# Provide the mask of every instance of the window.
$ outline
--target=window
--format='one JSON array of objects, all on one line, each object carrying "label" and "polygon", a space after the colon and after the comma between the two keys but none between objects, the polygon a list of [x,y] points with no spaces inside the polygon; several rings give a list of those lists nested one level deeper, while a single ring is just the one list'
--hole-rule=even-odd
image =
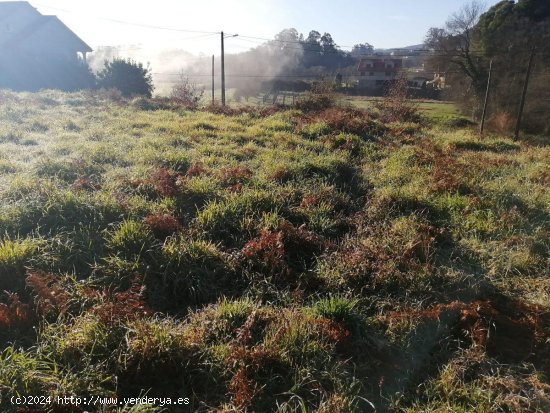
[{"label": "window", "polygon": [[387,72],[385,73],[386,77],[391,77],[392,75],[392,73],[391,72]]},{"label": "window", "polygon": [[374,76],[374,72],[370,72],[369,75],[370,76]]}]

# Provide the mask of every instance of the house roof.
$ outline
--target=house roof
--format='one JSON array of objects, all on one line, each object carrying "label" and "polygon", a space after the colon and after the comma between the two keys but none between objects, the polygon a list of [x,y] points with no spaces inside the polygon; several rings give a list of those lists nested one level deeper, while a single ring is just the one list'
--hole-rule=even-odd
[{"label": "house roof", "polygon": [[4,2],[0,2],[0,13],[7,12],[8,12],[22,8],[30,8],[35,9],[28,2],[24,1],[2,1]]},{"label": "house roof", "polygon": [[23,1],[11,1],[7,2],[0,2],[0,24],[10,19],[15,14],[21,11],[25,11],[33,13],[37,15],[41,14],[27,2]]},{"label": "house roof", "polygon": [[71,40],[74,41],[75,45],[79,47],[79,51],[84,52],[91,52],[94,50],[90,46],[81,39],[70,29],[56,16],[42,16],[49,20],[49,24],[56,25],[62,30],[66,31],[67,35],[71,35]]},{"label": "house roof", "polygon": [[8,24],[10,20],[15,18],[15,15],[21,12],[28,13],[25,24],[14,31],[0,33],[0,47],[19,47],[27,42],[39,41],[43,43],[48,41],[48,36],[52,33],[57,33],[58,37],[58,41],[62,39],[63,45],[80,52],[90,52],[93,50],[60,20],[55,16],[45,16],[41,14],[27,2],[23,1],[13,1],[9,2],[0,2],[0,24]]}]

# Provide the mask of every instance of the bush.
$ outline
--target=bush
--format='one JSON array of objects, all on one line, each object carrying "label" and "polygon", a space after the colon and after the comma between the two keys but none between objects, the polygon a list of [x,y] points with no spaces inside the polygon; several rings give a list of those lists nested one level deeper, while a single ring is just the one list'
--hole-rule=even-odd
[{"label": "bush", "polygon": [[314,84],[311,91],[306,93],[297,99],[295,106],[296,108],[305,112],[315,112],[336,106],[336,97],[333,84],[328,82],[320,82],[315,84]]},{"label": "bush", "polygon": [[173,86],[170,97],[175,100],[184,105],[190,109],[196,109],[204,93],[204,89],[200,89],[195,83],[190,81],[189,78],[181,74],[179,81],[176,85]]},{"label": "bush", "polygon": [[351,133],[359,136],[363,138],[370,138],[374,136],[382,136],[387,132],[387,128],[381,123],[373,119],[373,117],[368,112],[357,109],[349,108],[329,108],[319,113],[318,117],[327,124],[330,129],[336,132]]},{"label": "bush", "polygon": [[123,96],[128,97],[136,95],[143,95],[151,98],[154,89],[150,67],[144,68],[142,63],[135,62],[131,59],[121,59],[117,58],[110,62],[105,60],[105,66],[103,70],[98,73],[98,83],[100,87],[107,89],[115,88],[119,90]]},{"label": "bush", "polygon": [[410,100],[407,95],[407,78],[402,74],[401,77],[389,88],[387,96],[383,99],[375,104],[376,109],[380,112],[380,117],[382,121],[387,123],[396,122],[407,122],[420,123],[421,121],[418,105]]}]

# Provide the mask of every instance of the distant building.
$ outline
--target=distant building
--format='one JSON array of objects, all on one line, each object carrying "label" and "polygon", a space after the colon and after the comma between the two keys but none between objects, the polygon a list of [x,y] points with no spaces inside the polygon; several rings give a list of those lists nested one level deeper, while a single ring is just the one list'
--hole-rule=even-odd
[{"label": "distant building", "polygon": [[426,89],[427,85],[427,84],[431,79],[427,77],[420,76],[410,77],[407,82],[407,86],[410,88],[419,89]]},{"label": "distant building", "polygon": [[366,89],[383,89],[384,87],[397,79],[399,73],[403,67],[403,63],[401,58],[389,58],[377,56],[363,58],[361,59],[358,66],[359,78],[359,87]]},{"label": "distant building", "polygon": [[27,2],[23,1],[11,1],[9,2],[0,2],[0,52],[8,51],[12,55],[19,54],[29,56],[72,59],[80,58],[85,60],[87,53],[92,52],[91,48],[55,16],[44,16]]},{"label": "distant building", "polygon": [[427,82],[427,86],[438,90],[444,90],[447,86],[445,80],[445,74],[435,73],[433,79]]}]

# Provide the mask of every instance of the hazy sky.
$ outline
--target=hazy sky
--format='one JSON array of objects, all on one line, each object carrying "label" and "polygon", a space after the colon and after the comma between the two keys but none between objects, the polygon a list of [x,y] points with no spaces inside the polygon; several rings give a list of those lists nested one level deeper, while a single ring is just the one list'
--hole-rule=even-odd
[{"label": "hazy sky", "polygon": [[[29,2],[44,14],[56,14],[85,41],[93,48],[108,45],[136,45],[166,49],[179,48],[196,53],[219,53],[219,36],[181,31],[158,30],[118,23],[106,19],[112,19],[126,22],[195,31],[236,33],[246,36],[271,38],[282,29],[292,27],[306,35],[311,29],[331,33],[336,42],[344,48],[360,42],[368,42],[379,48],[397,47],[421,43],[429,27],[442,25],[450,14],[460,8],[465,0],[232,0],[158,0],[152,1],[118,0],[41,0]],[[226,51],[231,52],[243,51],[262,41],[238,37],[226,40]],[[487,7],[495,4],[499,0],[486,0]]]}]

